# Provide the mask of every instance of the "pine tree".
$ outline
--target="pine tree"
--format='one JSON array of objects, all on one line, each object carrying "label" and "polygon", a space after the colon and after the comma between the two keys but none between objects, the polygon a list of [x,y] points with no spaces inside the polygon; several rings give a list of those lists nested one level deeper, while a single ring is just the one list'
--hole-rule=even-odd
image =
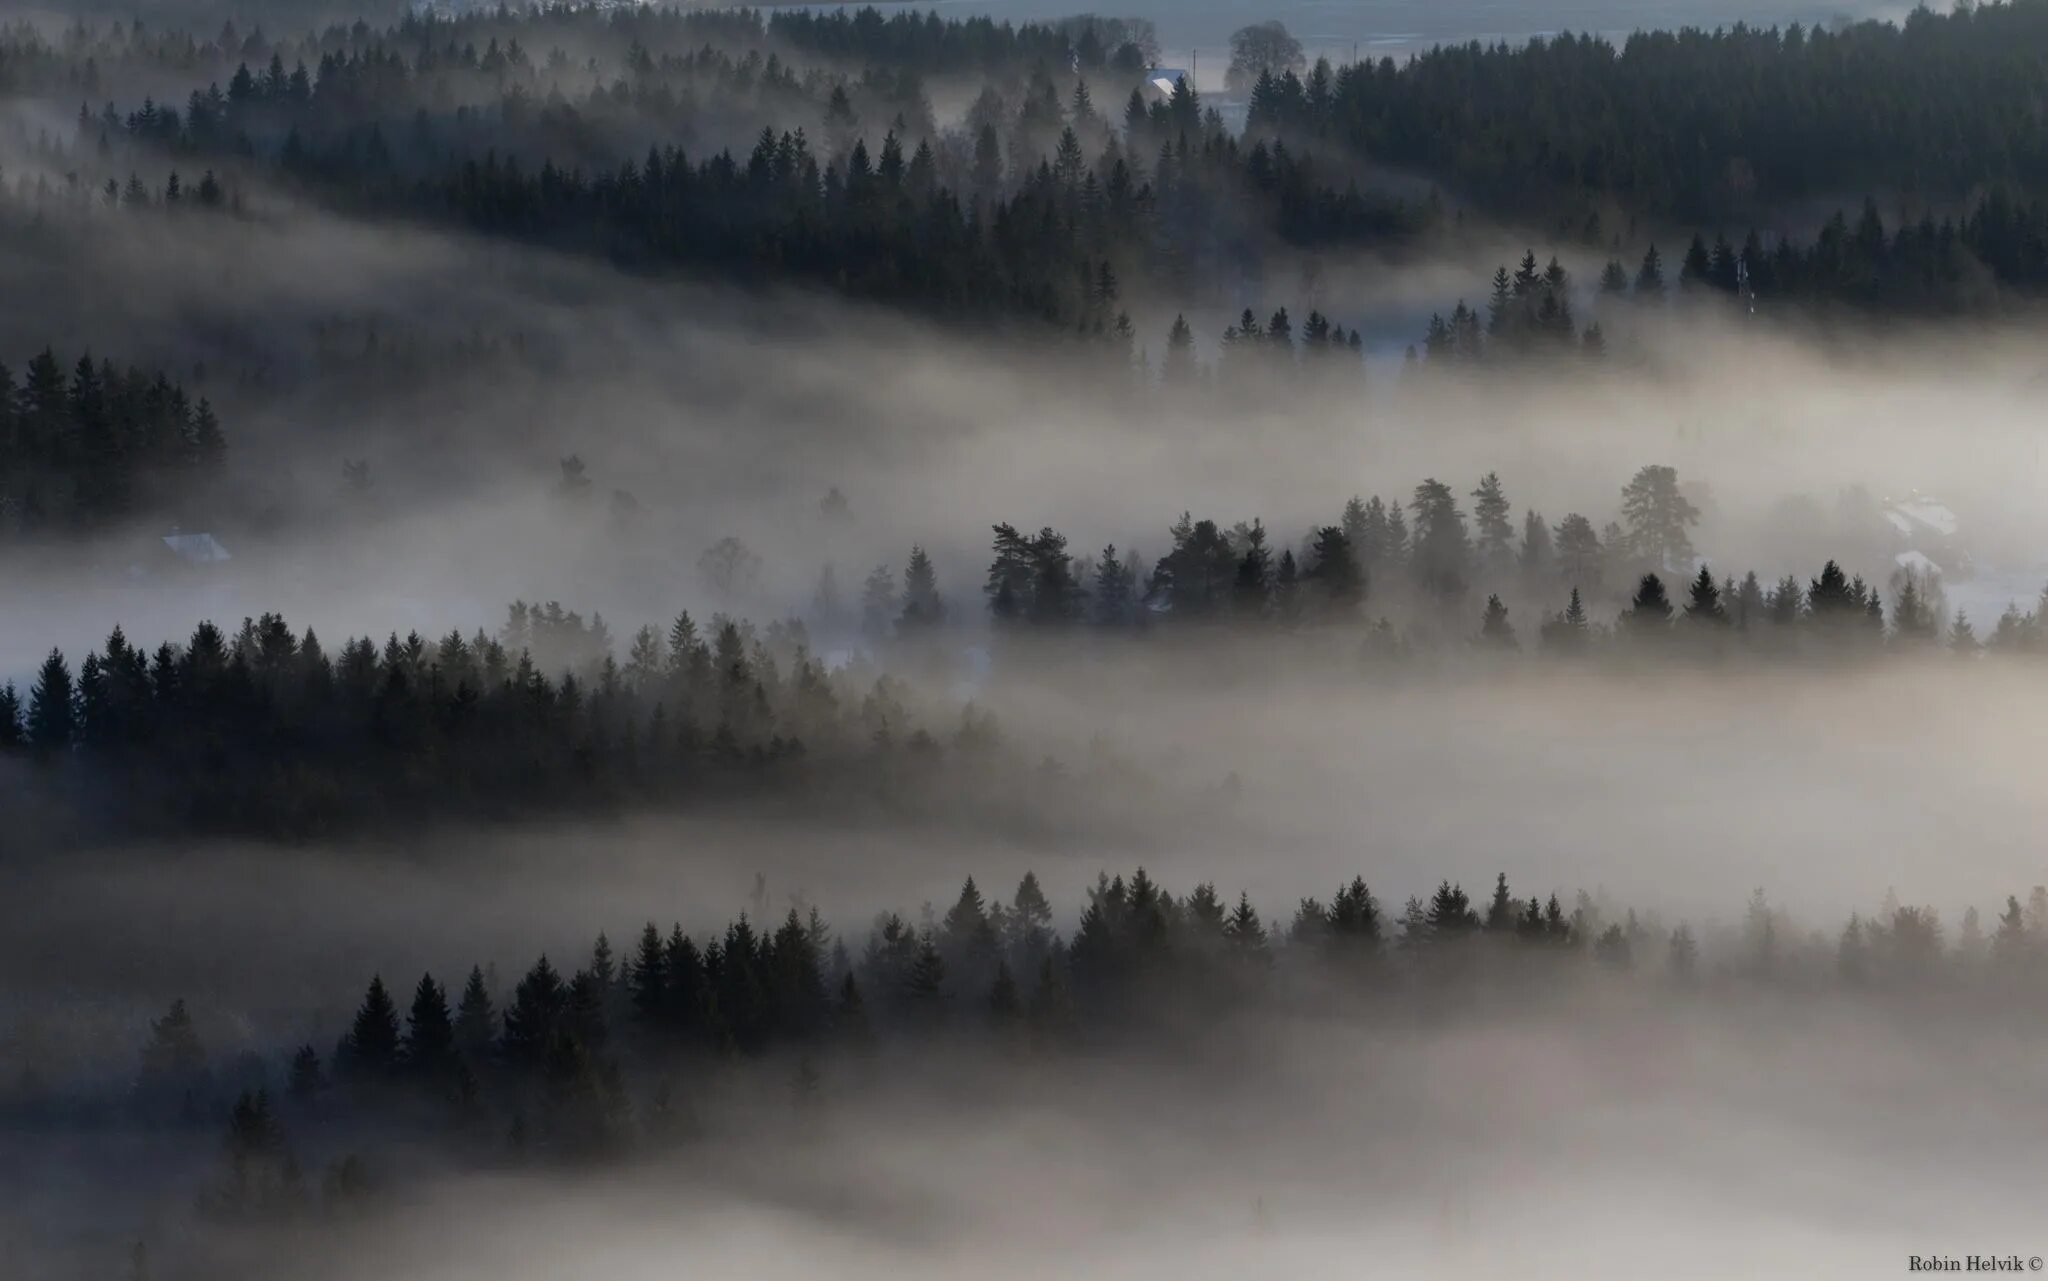
[{"label": "pine tree", "polygon": [[409,1013],[403,1048],[404,1063],[411,1073],[424,1078],[440,1077],[453,1067],[455,1052],[455,1032],[444,990],[429,974],[423,974],[416,987]]},{"label": "pine tree", "polygon": [[180,998],[173,1001],[163,1018],[151,1021],[149,1038],[142,1052],[141,1085],[144,1090],[172,1090],[192,1088],[206,1071],[207,1057],[185,1001]]},{"label": "pine tree", "polygon": [[862,632],[872,642],[882,642],[890,638],[898,609],[893,571],[885,564],[876,567],[867,577],[863,585],[862,600]]},{"label": "pine tree", "polygon": [[1665,290],[1665,285],[1661,260],[1654,243],[1648,247],[1635,277],[1634,287],[1636,298],[1652,301],[1662,300]]},{"label": "pine tree", "polygon": [[1186,386],[1193,382],[1196,374],[1192,331],[1183,316],[1177,314],[1168,335],[1164,360],[1161,368],[1162,382],[1169,386]]},{"label": "pine tree", "polygon": [[544,1065],[551,1045],[568,1007],[568,989],[546,957],[542,955],[515,988],[513,1002],[503,1016],[504,1027],[501,1046],[505,1061],[512,1066],[536,1070]]},{"label": "pine tree", "polygon": [[13,682],[0,683],[0,752],[19,747],[25,742],[25,731],[22,720],[23,712],[22,702]]},{"label": "pine tree", "polygon": [[73,682],[69,667],[60,651],[52,648],[31,688],[27,720],[28,740],[37,751],[47,754],[61,753],[71,747],[76,731]]},{"label": "pine tree", "polygon": [[[1957,656],[1967,658],[1975,657],[1980,651],[1981,647],[1965,611],[1958,609],[1950,628],[1949,647]],[[0,699],[0,732],[4,732],[4,722],[5,706],[4,699]]]},{"label": "pine tree", "polygon": [[302,1106],[313,1103],[326,1088],[319,1055],[311,1044],[301,1045],[294,1055],[288,1077],[289,1097]]},{"label": "pine tree", "polygon": [[865,1047],[872,1040],[872,1030],[868,1019],[864,1001],[853,973],[848,972],[842,981],[833,1016],[833,1030],[842,1042],[856,1048]]},{"label": "pine tree", "polygon": [[991,1016],[999,1024],[1006,1025],[1016,1020],[1021,1011],[1018,989],[1006,960],[999,963],[989,994],[988,1003]]},{"label": "pine tree", "polygon": [[1551,531],[1538,512],[1531,510],[1525,513],[1522,542],[1517,557],[1519,567],[1524,575],[1531,580],[1539,579],[1551,572],[1554,555]]},{"label": "pine tree", "polygon": [[1517,902],[1510,894],[1504,872],[1497,874],[1496,888],[1490,901],[1483,927],[1489,932],[1500,933],[1511,932],[1515,929],[1517,921]]},{"label": "pine tree", "polygon": [[1579,589],[1573,586],[1566,610],[1546,621],[1541,628],[1541,640],[1545,650],[1568,655],[1583,653],[1590,642],[1590,627]]},{"label": "pine tree", "polygon": [[1319,589],[1327,611],[1335,617],[1353,613],[1365,598],[1366,586],[1363,572],[1340,526],[1324,526],[1316,532],[1311,563],[1306,576]]},{"label": "pine tree", "polygon": [[1244,551],[1238,562],[1232,593],[1233,608],[1238,617],[1254,621],[1263,616],[1269,604],[1271,561],[1271,554],[1266,545],[1266,533],[1261,522],[1256,521],[1248,528],[1241,527]]},{"label": "pine tree", "polygon": [[1598,590],[1603,576],[1605,556],[1601,541],[1591,522],[1580,513],[1569,513],[1554,530],[1554,546],[1558,570],[1564,581],[1574,586]]},{"label": "pine tree", "polygon": [[922,547],[913,545],[905,571],[901,613],[896,625],[901,634],[938,627],[944,620],[944,606],[940,596],[934,567],[930,558]]},{"label": "pine tree", "polygon": [[1489,572],[1503,573],[1513,564],[1513,528],[1508,518],[1510,507],[1497,474],[1489,471],[1472,493],[1475,503],[1473,518],[1475,533],[1475,549],[1480,562]]},{"label": "pine tree", "polygon": [[390,1078],[400,1063],[401,1040],[397,1010],[379,976],[374,976],[343,1043],[339,1064],[346,1076],[356,1082],[368,1083]]},{"label": "pine tree", "polygon": [[927,931],[919,938],[916,953],[903,979],[903,993],[908,1007],[914,1017],[928,1021],[939,1017],[944,994],[943,987],[946,969],[931,933]]},{"label": "pine tree", "polygon": [[1652,464],[1639,470],[1622,492],[1622,504],[1629,552],[1651,562],[1654,568],[1669,570],[1690,560],[1694,554],[1688,531],[1700,519],[1698,509],[1681,493],[1675,468]]},{"label": "pine tree", "polygon": [[1431,477],[1417,486],[1411,506],[1416,518],[1409,560],[1410,571],[1427,592],[1445,601],[1463,595],[1470,573],[1470,550],[1464,515],[1458,510],[1451,489]]},{"label": "pine tree", "polygon": [[1121,626],[1132,622],[1135,599],[1133,571],[1121,560],[1115,544],[1107,544],[1098,558],[1092,593],[1093,621],[1102,626]]},{"label": "pine tree", "polygon": [[472,966],[459,1001],[454,1026],[455,1043],[466,1061],[473,1066],[480,1067],[488,1061],[496,1029],[496,1017],[482,967]]},{"label": "pine tree", "polygon": [[966,969],[980,966],[994,953],[997,942],[983,898],[970,875],[965,881],[958,897],[941,922],[938,942],[943,956],[950,959],[954,966]]},{"label": "pine tree", "polygon": [[1484,614],[1479,638],[1482,645],[1491,648],[1503,650],[1514,650],[1519,648],[1514,629],[1508,617],[1508,609],[1497,594],[1489,596]]},{"label": "pine tree", "polygon": [[1683,611],[1683,619],[1686,624],[1697,627],[1724,627],[1731,621],[1722,603],[1722,593],[1708,567],[1702,565],[1692,583],[1689,594],[1689,600]]},{"label": "pine tree", "polygon": [[634,1020],[647,1030],[660,1027],[666,1019],[668,998],[668,978],[663,937],[654,922],[650,921],[644,925],[632,958],[627,964],[626,979]]},{"label": "pine tree", "polygon": [[1644,639],[1660,639],[1667,633],[1673,611],[1661,579],[1655,573],[1644,575],[1628,610],[1622,615],[1622,622],[1632,636]]}]

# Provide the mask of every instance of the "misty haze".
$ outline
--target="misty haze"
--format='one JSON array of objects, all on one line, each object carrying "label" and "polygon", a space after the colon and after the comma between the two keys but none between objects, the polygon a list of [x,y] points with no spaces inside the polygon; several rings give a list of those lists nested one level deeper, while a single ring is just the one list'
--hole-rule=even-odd
[{"label": "misty haze", "polygon": [[1157,4],[1089,15],[1038,0],[896,5],[410,5],[401,0],[0,1],[0,1278],[514,1281],[612,1277],[1842,1276],[2039,1270],[2048,1251],[2034,1180],[2048,1126],[2048,427],[2048,0],[1916,9],[1867,3]]}]

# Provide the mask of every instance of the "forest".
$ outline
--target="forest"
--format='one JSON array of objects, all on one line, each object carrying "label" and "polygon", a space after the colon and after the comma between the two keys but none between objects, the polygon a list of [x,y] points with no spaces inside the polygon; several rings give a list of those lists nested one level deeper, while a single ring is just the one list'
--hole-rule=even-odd
[{"label": "forest", "polygon": [[[443,222],[597,256],[637,270],[804,281],[961,320],[1033,319],[1085,334],[1109,332],[1129,310],[1101,281],[1184,306],[1189,280],[1253,280],[1284,251],[1363,250],[1410,258],[1460,238],[1448,197],[1502,212],[1577,202],[1578,213],[1539,222],[1564,245],[1644,254],[1665,230],[1675,278],[1762,300],[1764,311],[1843,306],[1884,315],[2000,311],[2034,295],[2048,268],[2048,222],[2039,173],[2010,122],[2036,89],[2012,39],[2040,25],[2036,0],[1830,31],[1744,29],[1637,36],[1621,47],[1573,36],[1516,47],[1440,48],[1407,63],[1261,67],[1240,139],[1188,83],[1149,98],[1140,86],[1153,38],[1113,19],[1040,26],[874,12],[538,10],[337,27],[294,41],[226,25],[213,36],[80,25],[54,46],[29,27],[0,36],[0,86],[77,107],[72,136],[25,132],[14,196],[36,218],[78,219],[87,203],[143,205],[185,202],[242,212],[244,186],[285,187],[359,213]],[[939,126],[932,93],[976,76],[981,90],[958,125]],[[164,86],[133,101],[105,96],[127,76]],[[1423,184],[1378,181],[1359,162],[1414,172]],[[579,63],[557,41],[601,50]]]},{"label": "forest", "polygon": [[[808,1126],[927,1055],[966,1066],[1007,1059],[1047,1065],[1128,1045],[1167,1051],[1190,1035],[1242,1036],[1279,1013],[1410,1027],[1487,1018],[1505,1009],[1565,1018],[1587,994],[1635,987],[1676,1008],[1852,1001],[1909,1012],[1940,1004],[1981,1009],[2037,998],[2048,954],[2048,888],[2008,897],[1988,929],[1973,907],[1952,937],[1933,909],[1890,902],[1869,916],[1853,912],[1835,935],[1803,934],[1757,890],[1736,929],[1709,951],[1686,922],[1668,926],[1580,891],[1568,910],[1555,893],[1518,898],[1504,873],[1479,897],[1448,880],[1394,908],[1358,876],[1268,922],[1244,894],[1231,901],[1205,882],[1177,897],[1143,870],[1095,879],[1078,918],[1062,931],[1036,875],[1026,872],[1006,904],[967,879],[944,912],[881,912],[863,938],[836,931],[815,908],[759,922],[744,914],[699,939],[649,920],[621,953],[603,933],[573,969],[540,955],[507,989],[480,963],[457,981],[371,977],[353,1016],[324,1042],[231,1056],[210,1047],[207,1021],[180,998],[142,1032],[127,1114],[154,1119],[204,1153],[190,1194],[211,1221],[317,1227],[382,1200],[407,1198],[423,1144],[447,1162],[479,1168],[589,1167],[692,1146],[709,1121],[699,1110],[745,1081]],[[26,1079],[11,1099],[15,1107],[51,1106]]]},{"label": "forest", "polygon": [[[1353,497],[1331,523],[1277,542],[1259,519],[1227,526],[1184,513],[1169,528],[1169,550],[1150,565],[1112,544],[1082,556],[1057,529],[995,524],[981,600],[948,599],[931,556],[913,547],[898,579],[886,563],[867,575],[856,605],[840,606],[825,585],[809,610],[761,627],[721,614],[702,626],[685,610],[662,629],[643,625],[619,649],[603,616],[515,601],[497,633],[348,637],[335,651],[273,612],[229,632],[203,622],[184,643],[134,644],[118,629],[76,664],[53,648],[28,688],[0,684],[0,748],[37,766],[15,780],[21,811],[74,816],[88,834],[237,833],[293,837],[439,821],[699,803],[747,785],[824,798],[848,786],[917,795],[943,790],[999,811],[1029,756],[1004,740],[987,708],[933,709],[928,690],[959,671],[985,624],[994,663],[1032,668],[1040,645],[1070,635],[1091,642],[1052,661],[1065,669],[1245,641],[1264,663],[1308,662],[1301,645],[1349,653],[1340,680],[1383,681],[1449,664],[1484,669],[1519,656],[1622,670],[2037,660],[2048,651],[2048,586],[2034,610],[2012,603],[1981,637],[1965,611],[1947,612],[1938,575],[1899,567],[1881,587],[1829,560],[1811,578],[1673,570],[1696,560],[1690,532],[1700,517],[1672,467],[1650,465],[1635,473],[1603,528],[1576,511],[1551,524],[1532,510],[1517,524],[1500,477],[1489,472],[1472,492],[1470,517],[1449,484],[1427,477],[1405,501]],[[812,625],[829,637],[856,625],[862,649],[852,661],[827,662],[811,641]],[[727,539],[703,554],[706,575],[753,554]],[[1535,615],[1518,617],[1506,600],[1537,602]]]},{"label": "forest", "polygon": [[1253,100],[1253,126],[1333,140],[1377,160],[1428,169],[1501,209],[1531,201],[1715,224],[1757,217],[1802,201],[1861,192],[1938,209],[1991,185],[2037,195],[2048,173],[2035,132],[2020,124],[2045,75],[2036,52],[2048,26],[2048,10],[2027,0],[1958,6],[1945,13],[1917,7],[1899,23],[1864,21],[1828,28],[1734,26],[1635,32],[1619,43],[1588,34],[1438,47],[1400,65],[1389,59],[1301,76],[1291,66],[1268,78]]},{"label": "forest", "polygon": [[1657,1266],[1679,1277],[1869,1274],[1974,1248],[2025,1262],[2047,1080],[2048,884],[2035,728],[2048,713],[2048,568],[2040,331],[2048,256],[2048,0],[1783,18],[1745,0],[1329,10],[1286,4],[1056,16],[1023,0],[944,6],[84,0],[0,17],[0,1266],[34,1281],[552,1281],[552,1277],[1159,1278],[1439,1273],[1609,1278]]},{"label": "forest", "polygon": [[194,400],[161,370],[123,369],[85,353],[68,368],[47,348],[26,361],[19,386],[5,365],[0,365],[0,547],[86,533],[114,525],[138,509],[175,513],[181,503],[194,502],[221,474],[227,451],[224,429],[204,396]]}]

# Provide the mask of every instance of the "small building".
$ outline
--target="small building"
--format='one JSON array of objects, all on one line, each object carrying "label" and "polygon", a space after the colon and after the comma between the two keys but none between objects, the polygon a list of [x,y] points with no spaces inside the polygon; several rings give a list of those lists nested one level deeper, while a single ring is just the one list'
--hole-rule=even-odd
[{"label": "small building", "polygon": [[133,549],[126,571],[127,579],[133,583],[185,583],[214,576],[232,559],[231,554],[211,532],[186,532],[174,529],[171,533],[148,538]]},{"label": "small building", "polygon": [[1954,511],[1937,498],[1915,491],[1904,496],[1884,500],[1880,511],[1893,536],[1892,549],[1897,567],[1923,573],[1930,569],[1951,580],[1969,577],[1972,570],[1971,558],[1963,535],[1962,524]]},{"label": "small building", "polygon": [[231,559],[229,552],[211,533],[183,533],[175,532],[161,537],[162,543],[172,555],[189,565],[210,565],[223,563]]},{"label": "small building", "polygon": [[1139,89],[1147,101],[1167,101],[1172,97],[1177,81],[1185,76],[1193,84],[1192,73],[1184,69],[1159,67],[1148,70]]}]

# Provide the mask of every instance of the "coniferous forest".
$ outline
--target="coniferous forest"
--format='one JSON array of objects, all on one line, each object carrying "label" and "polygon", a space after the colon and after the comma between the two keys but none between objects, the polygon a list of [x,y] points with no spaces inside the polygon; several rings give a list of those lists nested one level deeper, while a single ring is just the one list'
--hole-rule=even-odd
[{"label": "coniferous forest", "polygon": [[2031,1179],[2048,1097],[2048,863],[2038,727],[2048,714],[2044,293],[2048,280],[2048,0],[1778,14],[1745,0],[1691,0],[1622,19],[1534,0],[1473,15],[1252,5],[1063,15],[1026,0],[940,6],[84,0],[0,11],[0,1275],[69,1281],[1056,1276],[1802,1274],[2039,1270]]}]

